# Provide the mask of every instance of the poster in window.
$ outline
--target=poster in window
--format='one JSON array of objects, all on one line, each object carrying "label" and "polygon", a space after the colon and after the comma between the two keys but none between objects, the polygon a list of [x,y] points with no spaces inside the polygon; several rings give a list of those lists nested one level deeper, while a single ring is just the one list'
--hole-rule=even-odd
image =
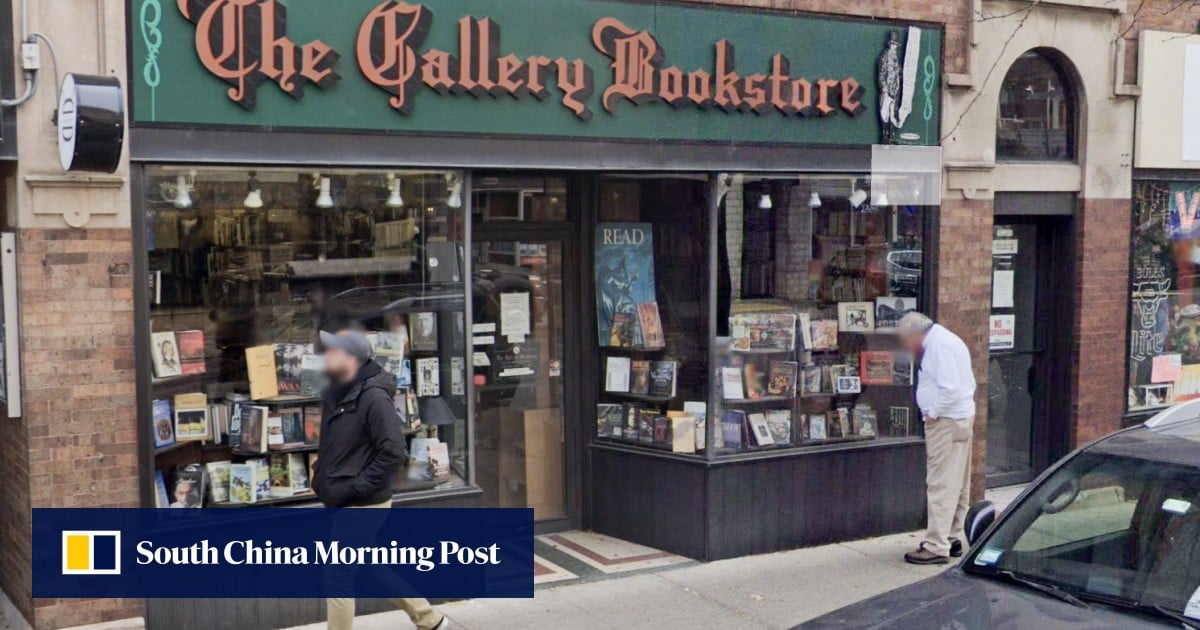
[{"label": "poster in window", "polygon": [[640,347],[644,345],[638,317],[637,304],[657,302],[655,281],[652,225],[644,223],[602,223],[597,226],[595,236],[595,268],[598,339],[600,347]]},{"label": "poster in window", "polygon": [[1176,183],[1171,185],[1170,190],[1169,221],[1169,235],[1172,240],[1190,240],[1200,238],[1200,186]]}]

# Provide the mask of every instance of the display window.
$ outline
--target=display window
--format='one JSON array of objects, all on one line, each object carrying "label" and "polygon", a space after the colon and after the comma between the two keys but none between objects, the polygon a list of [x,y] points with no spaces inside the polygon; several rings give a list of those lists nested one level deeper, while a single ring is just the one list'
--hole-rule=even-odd
[{"label": "display window", "polygon": [[1200,182],[1141,181],[1134,184],[1130,290],[1131,294],[1129,368],[1127,407],[1129,412],[1145,412],[1200,397],[1200,222],[1197,211],[1200,206]]},{"label": "display window", "polygon": [[919,436],[920,423],[913,396],[915,357],[901,349],[895,326],[906,312],[924,309],[924,257],[927,208],[889,204],[884,193],[871,194],[863,177],[734,176],[718,210],[718,285],[713,391],[716,449],[728,453]]},{"label": "display window", "polygon": [[651,176],[606,178],[600,181],[597,204],[598,221],[593,230],[594,300],[596,327],[593,344],[598,348],[600,382],[596,434],[601,440],[628,443],[689,456],[705,450],[709,384],[709,297],[711,293],[708,270],[709,212],[709,177],[703,176]]},{"label": "display window", "polygon": [[901,349],[895,326],[906,312],[925,309],[925,239],[930,208],[889,204],[885,194],[871,194],[868,177],[720,175],[709,177],[611,178],[600,186],[594,249],[596,333],[601,380],[595,432],[600,439],[684,454],[729,454],[851,442],[871,442],[920,436],[920,424],[913,393],[916,358]]},{"label": "display window", "polygon": [[456,171],[336,171],[158,166],[145,169],[146,255],[148,308],[149,416],[143,420],[153,428],[156,505],[163,507],[239,506],[314,501],[310,481],[320,439],[320,392],[324,384],[317,331],[354,328],[366,331],[374,346],[374,360],[396,380],[395,407],[408,441],[409,462],[394,484],[397,492],[455,488],[467,484],[467,350],[465,320],[463,174]]}]

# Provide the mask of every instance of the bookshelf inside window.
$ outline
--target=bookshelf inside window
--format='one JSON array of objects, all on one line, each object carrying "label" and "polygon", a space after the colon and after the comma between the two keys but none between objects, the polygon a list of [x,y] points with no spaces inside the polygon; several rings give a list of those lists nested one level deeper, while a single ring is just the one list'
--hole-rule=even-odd
[{"label": "bookshelf inside window", "polygon": [[232,507],[285,505],[317,501],[311,490],[311,465],[318,452],[323,378],[316,332],[360,328],[373,340],[377,362],[397,380],[396,408],[414,458],[393,484],[396,492],[449,488],[466,485],[466,340],[464,328],[464,209],[450,205],[462,175],[451,171],[340,171],[319,173],[283,168],[245,169],[210,167],[150,167],[146,183],[150,374],[147,397],[154,444],[156,507]]}]

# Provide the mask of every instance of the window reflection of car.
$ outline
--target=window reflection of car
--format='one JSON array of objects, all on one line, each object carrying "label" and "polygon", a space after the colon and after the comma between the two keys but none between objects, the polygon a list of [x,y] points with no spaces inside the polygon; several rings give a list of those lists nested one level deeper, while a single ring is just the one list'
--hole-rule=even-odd
[{"label": "window reflection of car", "polygon": [[886,272],[891,292],[896,295],[916,296],[919,291],[922,274],[922,250],[896,250],[888,252],[886,259]]},{"label": "window reflection of car", "polygon": [[939,628],[1121,628],[1182,627],[1200,630],[1200,401],[1192,401],[1161,412],[1144,425],[1118,432],[1070,455],[1039,477],[994,525],[995,511],[987,501],[975,506],[967,517],[967,539],[973,546],[958,566],[929,579],[853,605],[797,627],[906,629]]}]

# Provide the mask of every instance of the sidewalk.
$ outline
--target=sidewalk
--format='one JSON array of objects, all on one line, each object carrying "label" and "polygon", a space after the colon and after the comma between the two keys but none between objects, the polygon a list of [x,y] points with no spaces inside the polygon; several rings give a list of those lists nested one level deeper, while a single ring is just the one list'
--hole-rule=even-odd
[{"label": "sidewalk", "polygon": [[[468,600],[439,607],[466,630],[569,628],[573,630],[607,630],[614,627],[647,628],[662,630],[710,627],[782,629],[880,593],[935,575],[946,567],[920,567],[904,563],[901,556],[919,543],[918,531],[872,539],[708,563],[692,563],[610,579],[539,588],[531,600]],[[390,630],[413,628],[403,613],[397,611],[361,617],[355,623],[355,630]],[[1021,488],[990,491],[987,496],[1001,508],[1007,505]],[[292,630],[324,630],[324,624],[316,624]]]}]

